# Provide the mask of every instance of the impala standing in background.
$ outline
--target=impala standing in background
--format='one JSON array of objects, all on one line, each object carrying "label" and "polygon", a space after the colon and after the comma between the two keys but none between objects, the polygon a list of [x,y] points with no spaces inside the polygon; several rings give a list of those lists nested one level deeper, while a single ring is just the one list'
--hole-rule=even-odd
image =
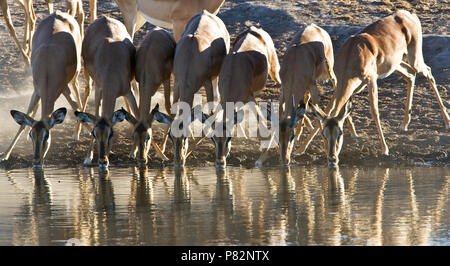
[{"label": "impala standing in background", "polygon": [[182,35],[189,20],[196,14],[204,10],[216,15],[223,4],[225,0],[150,0],[115,0],[121,11],[125,26],[133,39],[133,37],[135,32],[147,21],[157,26],[170,29],[173,29],[175,41],[178,42]]},{"label": "impala standing in background", "polygon": [[[411,118],[411,109],[415,78],[417,73],[424,75],[432,89],[439,104],[446,128],[450,129],[450,120],[438,91],[435,80],[429,67],[424,62],[422,51],[422,31],[419,19],[416,15],[404,10],[400,10],[375,22],[364,29],[358,34],[349,38],[340,49],[336,57],[335,69],[338,85],[332,100],[324,112],[316,112],[318,119],[324,119],[323,135],[326,140],[326,147],[329,165],[335,167],[338,163],[338,157],[342,142],[343,123],[341,120],[348,116],[350,109],[346,104],[352,95],[360,92],[367,86],[369,90],[369,96],[371,113],[377,127],[382,148],[381,152],[385,155],[389,155],[389,149],[386,143],[381,126],[378,107],[378,92],[377,79],[386,77],[394,72],[401,75],[407,81],[407,97],[403,122],[401,126],[402,130],[406,131]],[[314,135],[320,130],[318,125],[311,134],[305,145],[300,147],[303,154]]]}]

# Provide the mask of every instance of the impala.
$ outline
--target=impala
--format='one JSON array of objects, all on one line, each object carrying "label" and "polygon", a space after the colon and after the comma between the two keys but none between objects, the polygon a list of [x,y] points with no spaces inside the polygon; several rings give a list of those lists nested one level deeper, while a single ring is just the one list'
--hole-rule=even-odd
[{"label": "impala", "polygon": [[[424,75],[432,89],[439,104],[446,128],[450,128],[450,120],[438,91],[435,80],[429,67],[424,62],[422,51],[422,33],[420,21],[416,15],[404,10],[400,10],[371,24],[355,36],[351,36],[344,44],[336,56],[335,71],[338,83],[332,100],[323,114],[318,116],[329,118],[336,117],[352,95],[360,92],[368,86],[371,113],[377,127],[383,155],[389,155],[389,150],[384,137],[379,117],[378,102],[378,92],[377,79],[386,77],[394,72],[401,75],[407,81],[407,97],[404,116],[401,129],[406,131],[411,118],[411,108],[415,77],[417,73]],[[342,134],[342,130],[333,130],[334,124],[324,124],[323,132],[328,146],[332,144],[338,146],[338,137]],[[311,134],[305,144],[300,147],[302,154],[305,150],[319,129],[318,125]],[[337,154],[327,153],[330,165],[337,164]],[[329,149],[338,151],[340,149]],[[326,135],[325,132],[332,132]]]},{"label": "impala", "polygon": [[136,63],[136,79],[139,83],[140,90],[139,103],[140,118],[139,120],[130,114],[125,115],[126,120],[132,124],[134,128],[133,133],[133,150],[131,154],[133,158],[137,158],[140,163],[147,164],[147,156],[151,143],[155,147],[158,153],[163,159],[167,159],[161,152],[154,142],[152,142],[152,130],[151,126],[153,121],[153,110],[150,114],[151,98],[156,92],[160,85],[164,84],[165,107],[167,112],[171,111],[170,96],[170,78],[173,68],[173,63],[176,44],[172,36],[167,31],[160,28],[155,28],[148,34],[143,42],[137,50]]},{"label": "impala", "polygon": [[[244,104],[250,102],[255,102],[255,93],[264,88],[269,73],[274,82],[281,83],[279,75],[280,66],[274,45],[270,35],[261,28],[257,28],[252,26],[237,36],[234,42],[232,51],[226,56],[219,75],[219,90],[223,112],[223,128],[226,129],[227,117],[227,107],[226,102],[235,103],[239,102]],[[229,154],[231,147],[231,137],[230,132],[223,132],[220,136],[216,134],[211,137],[216,149],[216,167],[226,167],[226,159]],[[232,121],[232,126],[239,122],[236,116]],[[255,107],[255,112],[262,118],[260,110]]]},{"label": "impala", "polygon": [[[30,54],[32,50],[32,38],[35,30],[36,18],[33,6],[33,0],[14,0],[19,4],[23,10],[25,15],[24,37],[22,45],[18,39],[16,31],[12,22],[7,0],[0,0],[0,6],[4,15],[5,23],[7,27],[9,32],[16,44],[24,58],[26,64],[30,66]],[[68,13],[77,18],[78,24],[81,30],[81,36],[83,36],[83,31],[84,13],[82,7],[82,0],[65,0],[68,9]],[[49,15],[53,13],[53,0],[44,0],[47,3]],[[96,12],[96,8],[93,8],[94,3],[93,2],[97,0],[90,0],[91,14],[91,23],[92,21],[93,13]]]},{"label": "impala", "polygon": [[[223,22],[216,16],[204,10],[195,15],[188,23],[181,39],[178,43],[176,48],[174,60],[174,71],[175,81],[173,101],[175,103],[179,101],[187,103],[190,109],[193,103],[194,95],[203,85],[206,91],[207,101],[212,102],[218,98],[217,85],[212,81],[217,79],[223,61],[229,49],[229,34]],[[170,136],[174,144],[174,163],[177,165],[184,165],[188,153],[188,140],[186,134],[176,137],[170,132]],[[171,125],[173,119],[163,119],[164,123]],[[182,124],[182,127],[189,127],[193,119],[186,123]]]},{"label": "impala", "polygon": [[[97,141],[98,159],[100,168],[104,169],[108,167],[109,163],[108,157],[111,146],[111,139],[114,133],[113,127],[116,123],[124,120],[126,113],[124,110],[118,110],[114,112],[116,97],[125,96],[125,102],[129,103],[135,116],[139,115],[138,107],[136,101],[132,92],[130,82],[133,80],[135,71],[135,58],[136,50],[124,25],[119,21],[112,18],[100,17],[89,26],[83,41],[82,54],[85,69],[88,76],[93,78],[95,86],[95,115],[89,114],[84,112],[90,91],[88,88],[86,91],[82,112],[75,112],[77,119],[83,122],[95,124],[92,132],[93,138],[91,142],[88,154],[84,161],[85,166],[91,164],[93,156],[93,152],[95,141]],[[102,105],[101,112],[100,116],[100,105]]]},{"label": "impala", "polygon": [[[81,37],[77,23],[73,17],[67,14],[58,11],[43,19],[39,24],[33,38],[33,47],[31,61],[34,89],[26,114],[12,109],[11,114],[16,122],[21,126],[10,146],[1,160],[7,160],[19,138],[26,126],[31,127],[30,136],[33,142],[34,151],[33,162],[33,167],[41,167],[44,158],[50,146],[50,129],[57,124],[62,123],[66,114],[66,108],[61,108],[53,112],[55,102],[62,93],[75,111],[80,108],[79,103],[74,100],[67,84],[72,81],[73,88],[77,93],[76,79],[80,70]],[[38,104],[41,99],[41,120],[36,122],[33,118],[39,106]],[[77,125],[76,134],[79,134],[79,128]]]}]

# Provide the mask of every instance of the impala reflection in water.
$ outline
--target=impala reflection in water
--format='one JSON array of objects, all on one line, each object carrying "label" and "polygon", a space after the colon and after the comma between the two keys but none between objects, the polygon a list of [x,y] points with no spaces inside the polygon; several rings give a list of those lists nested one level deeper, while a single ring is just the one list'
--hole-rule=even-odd
[{"label": "impala reflection in water", "polygon": [[449,231],[450,227],[448,193],[450,170],[444,167],[352,168],[329,169],[324,167],[305,167],[249,169],[229,167],[225,169],[207,168],[155,168],[111,168],[109,172],[99,174],[97,169],[73,168],[69,169],[47,168],[43,172],[30,169],[0,170],[0,245],[6,245],[450,245]]}]

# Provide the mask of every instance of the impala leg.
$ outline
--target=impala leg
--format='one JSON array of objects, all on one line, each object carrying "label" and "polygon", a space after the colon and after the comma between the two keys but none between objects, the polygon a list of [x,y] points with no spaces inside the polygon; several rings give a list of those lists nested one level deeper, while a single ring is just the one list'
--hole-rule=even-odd
[{"label": "impala leg", "polygon": [[[100,117],[101,99],[102,93],[101,88],[97,87],[97,85],[96,84],[95,93],[95,98],[94,102],[95,108],[95,114],[98,119]],[[92,164],[93,156],[95,145],[95,141],[96,141],[94,137],[92,137],[91,140],[87,155],[83,163],[83,165],[88,166]]]},{"label": "impala leg", "polygon": [[86,66],[84,66],[84,74],[86,82],[86,85],[84,94],[84,98],[81,108],[82,106],[82,112],[85,112],[88,100],[91,92],[92,86],[92,80],[89,75],[87,71]]},{"label": "impala leg", "polygon": [[89,0],[90,17],[90,21],[91,23],[95,20],[97,19],[97,0]]},{"label": "impala leg", "polygon": [[32,39],[35,29],[36,20],[36,16],[34,10],[33,5],[31,0],[30,0],[26,2],[28,6],[26,9],[26,15],[28,23],[28,29],[27,40],[28,46],[27,51],[29,56],[31,56],[32,46]]},{"label": "impala leg", "polygon": [[[33,109],[30,115],[30,117],[34,118],[39,107],[39,104],[36,104]],[[29,132],[31,131],[31,127],[28,131],[28,133],[26,137],[27,137],[27,141],[31,140],[30,139]]]},{"label": "impala leg", "polygon": [[[25,128],[25,126],[20,126],[20,127],[12,142],[5,153],[0,159],[0,162],[8,160],[12,151],[16,144],[19,138],[23,132]],[[40,96],[35,92],[33,92],[26,114],[29,115],[33,112],[32,117],[35,114],[37,109],[40,98]]]},{"label": "impala leg", "polygon": [[46,0],[48,8],[49,15],[50,14],[52,14],[54,9],[53,6],[53,0]]},{"label": "impala leg", "polygon": [[171,105],[170,96],[171,92],[170,83],[171,82],[170,78],[163,82],[164,88],[164,92],[165,106],[167,114],[170,114],[171,112]]},{"label": "impala leg", "polygon": [[440,96],[436,83],[431,71],[431,68],[425,65],[420,73],[421,73],[427,78],[428,82],[432,89],[439,104],[440,109],[444,120],[445,127],[446,129],[450,129],[450,118],[446,110],[446,108]]},{"label": "impala leg", "polygon": [[376,82],[376,78],[374,78],[370,81],[369,88],[369,98],[371,106],[371,113],[377,127],[382,148],[382,154],[387,155],[389,155],[389,149],[386,143],[382,129],[379,116],[378,101],[378,87]]},{"label": "impala leg", "polygon": [[[70,105],[74,111],[79,111],[80,109],[80,105],[73,97],[69,88],[68,86],[63,92],[63,94]],[[71,137],[75,140],[79,140],[79,137],[81,129],[81,121],[77,121],[77,122],[74,133]]]},{"label": "impala leg", "polygon": [[7,27],[9,32],[24,58],[26,64],[30,66],[30,59],[26,52],[24,48],[18,39],[16,33],[15,29],[12,22],[9,8],[7,4],[7,0],[4,1],[0,1],[0,6],[2,10],[5,21],[5,23]]},{"label": "impala leg", "polygon": [[347,125],[349,128],[350,129],[352,138],[358,138],[358,135],[357,135],[355,127],[353,121],[352,117],[349,115],[348,117],[347,115],[346,121]]},{"label": "impala leg", "polygon": [[[262,153],[259,157],[257,161],[255,162],[255,166],[261,167],[264,163],[269,157],[269,150],[271,147],[276,137],[276,132],[273,132],[271,138],[267,147]],[[275,143],[277,144],[276,147],[278,150],[279,148],[278,143],[278,139]]]},{"label": "impala leg", "polygon": [[219,79],[217,75],[216,78],[212,79],[212,85],[214,101],[218,103],[220,102],[220,94],[218,85],[218,81]]},{"label": "impala leg", "polygon": [[206,94],[207,102],[212,102],[216,103],[218,102],[215,102],[214,91],[213,85],[211,80],[207,80],[204,85]]},{"label": "impala leg", "polygon": [[[135,98],[132,92],[130,91],[125,97],[125,103],[127,106],[128,111],[131,107],[131,110],[136,118],[139,119],[140,119],[140,115],[138,106]],[[128,100],[128,104],[127,102]],[[129,103],[129,107],[128,105]]]},{"label": "impala leg", "polygon": [[403,63],[398,66],[396,70],[396,73],[402,76],[403,78],[407,83],[407,94],[404,112],[404,118],[402,123],[400,127],[402,131],[407,131],[411,119],[412,105],[414,89],[415,77],[415,72],[411,67],[407,67],[407,64]]},{"label": "impala leg", "polygon": [[[165,105],[166,111],[169,115],[171,113],[171,109],[170,92],[170,78],[165,81],[164,82],[164,91]],[[167,141],[169,136],[170,128],[170,126],[168,126],[168,127],[164,134],[163,141],[161,147],[161,152],[164,153],[166,148]]]}]

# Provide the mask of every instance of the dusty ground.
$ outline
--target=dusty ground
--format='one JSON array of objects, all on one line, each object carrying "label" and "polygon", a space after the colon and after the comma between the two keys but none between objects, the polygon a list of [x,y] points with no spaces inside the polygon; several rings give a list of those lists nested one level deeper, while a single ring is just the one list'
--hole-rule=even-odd
[{"label": "dusty ground", "polygon": [[[260,25],[273,37],[280,61],[293,35],[306,24],[314,23],[324,28],[330,33],[336,53],[347,37],[365,26],[397,9],[401,8],[416,12],[421,20],[424,34],[424,54],[426,63],[432,68],[442,98],[448,109],[450,98],[449,90],[450,41],[449,32],[450,2],[437,0],[399,1],[392,0],[370,1],[292,1],[288,0],[256,1],[231,0],[226,2],[219,13],[219,17],[223,19],[233,39],[237,33],[251,25]],[[421,77],[417,78],[413,104],[412,119],[408,132],[402,132],[398,129],[403,117],[403,109],[406,96],[405,82],[395,75],[380,81],[379,105],[381,121],[390,151],[390,156],[380,156],[380,145],[376,128],[370,116],[367,90],[354,98],[353,116],[359,137],[355,140],[346,134],[340,158],[342,164],[421,164],[425,163],[450,165],[450,132],[443,128],[442,118],[435,98],[425,79]],[[23,70],[22,60],[2,20],[0,27],[0,114],[3,118],[0,133],[0,150],[5,151],[18,127],[9,116],[9,109],[26,110],[32,87],[32,81]],[[60,165],[80,165],[87,150],[90,137],[88,130],[84,130],[80,143],[69,138],[76,122],[71,112],[64,123],[54,128],[52,135],[52,145],[47,155],[46,163]],[[252,166],[260,154],[258,139],[233,139],[233,146],[228,163],[234,165]],[[118,128],[111,163],[128,165],[134,163],[127,155],[131,148],[129,126],[123,122]],[[2,164],[2,167],[13,168],[30,166],[32,152],[31,141],[26,141],[24,133],[9,161]],[[304,155],[293,155],[294,163],[303,164],[324,164],[326,158],[323,152],[321,138],[317,137]],[[210,140],[205,140],[188,159],[187,164],[192,165],[214,164],[213,146]],[[113,0],[99,1],[98,14],[106,14],[121,20],[120,13]],[[266,88],[259,93],[259,99],[265,100],[273,96],[278,97],[281,88],[269,79]],[[23,13],[12,1],[7,1],[11,4],[13,19],[21,37],[23,24]],[[326,105],[332,94],[330,84],[322,84],[321,106]],[[39,22],[48,12],[43,1],[38,0],[35,6]],[[147,24],[138,33],[134,41],[137,46],[152,26]],[[276,165],[279,158],[274,149],[267,164]],[[156,166],[162,165],[162,161],[151,152],[151,165]],[[161,129],[157,127],[155,135],[158,144],[162,138]],[[172,158],[172,144],[168,143],[167,156]],[[60,100],[56,107],[67,106],[65,100]],[[62,3],[57,2],[54,8],[63,9]],[[85,12],[88,10],[88,1],[84,1]]]}]

